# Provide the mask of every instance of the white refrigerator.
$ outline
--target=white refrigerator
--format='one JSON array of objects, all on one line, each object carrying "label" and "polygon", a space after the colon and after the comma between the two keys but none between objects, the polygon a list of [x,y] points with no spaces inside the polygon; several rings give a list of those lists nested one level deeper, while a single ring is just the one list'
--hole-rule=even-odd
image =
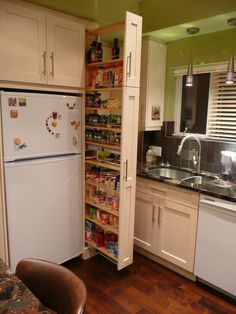
[{"label": "white refrigerator", "polygon": [[81,97],[62,95],[56,95],[36,93],[1,92],[1,110],[3,145],[4,167],[6,199],[7,225],[9,249],[10,265],[13,271],[20,259],[27,257],[39,258],[59,263],[61,263],[81,254],[83,250],[83,229],[81,163]]}]

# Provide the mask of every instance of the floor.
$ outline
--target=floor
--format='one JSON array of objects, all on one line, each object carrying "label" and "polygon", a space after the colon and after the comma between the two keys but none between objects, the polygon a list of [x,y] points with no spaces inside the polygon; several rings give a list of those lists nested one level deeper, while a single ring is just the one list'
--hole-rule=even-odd
[{"label": "floor", "polygon": [[115,313],[119,314],[134,313],[142,314],[155,313],[179,313],[184,314],[199,313],[226,314],[236,313],[236,303],[232,304],[224,300],[220,297],[197,285],[191,281],[140,255],[135,252],[134,259],[134,264],[121,271],[117,271],[115,265],[98,255],[86,261],[79,259],[74,259],[65,265],[84,280],[88,293],[88,298],[86,308],[86,314],[100,314],[107,313],[111,314]]}]

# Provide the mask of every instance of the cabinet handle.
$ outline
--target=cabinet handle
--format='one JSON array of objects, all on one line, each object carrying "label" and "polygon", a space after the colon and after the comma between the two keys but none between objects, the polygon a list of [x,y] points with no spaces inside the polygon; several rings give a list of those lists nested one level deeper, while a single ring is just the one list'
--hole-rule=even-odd
[{"label": "cabinet handle", "polygon": [[46,75],[46,52],[45,50],[42,56],[43,58],[43,73],[42,71],[43,75]]},{"label": "cabinet handle", "polygon": [[128,180],[128,160],[126,160],[125,163],[125,179],[127,183]]},{"label": "cabinet handle", "polygon": [[126,70],[126,78],[127,76],[130,77],[131,75],[131,58],[132,56],[131,51],[127,57],[126,68],[127,70],[128,68],[128,73]]},{"label": "cabinet handle", "polygon": [[50,56],[51,60],[51,63],[52,67],[51,72],[50,72],[53,77],[54,77],[54,53],[52,52]]},{"label": "cabinet handle", "polygon": [[164,194],[167,192],[151,187],[150,186],[150,190],[157,193]]},{"label": "cabinet handle", "polygon": [[155,204],[153,204],[152,218],[152,222],[155,222],[156,218],[155,216],[156,208]]},{"label": "cabinet handle", "polygon": [[158,210],[158,224],[162,223],[161,222],[161,208],[159,205]]}]

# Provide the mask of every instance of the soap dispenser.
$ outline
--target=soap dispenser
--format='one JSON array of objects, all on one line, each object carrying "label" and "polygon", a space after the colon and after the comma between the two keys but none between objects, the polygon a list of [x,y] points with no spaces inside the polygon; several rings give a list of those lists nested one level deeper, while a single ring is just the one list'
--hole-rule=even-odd
[{"label": "soap dispenser", "polygon": [[146,162],[148,163],[152,163],[154,155],[153,156],[153,152],[150,145],[148,151],[147,149],[146,158]]}]

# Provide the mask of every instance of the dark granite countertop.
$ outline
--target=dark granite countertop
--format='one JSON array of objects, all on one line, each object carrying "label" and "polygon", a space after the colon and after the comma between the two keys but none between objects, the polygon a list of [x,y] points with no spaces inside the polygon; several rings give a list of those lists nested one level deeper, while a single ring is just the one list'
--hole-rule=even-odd
[{"label": "dark granite countertop", "polygon": [[22,282],[19,278],[15,276],[11,270],[7,267],[0,258],[0,313],[25,314],[38,314],[36,313],[45,314],[50,314],[51,312],[44,306],[40,302]]},{"label": "dark granite countertop", "polygon": [[[137,176],[147,179],[153,180],[155,181],[173,185],[181,188],[188,189],[213,196],[219,198],[234,202],[236,202],[236,182],[225,181],[221,179],[218,179],[202,174],[203,177],[208,178],[207,183],[205,182],[201,184],[186,182],[157,176],[153,177],[147,170],[148,169],[142,170],[144,169],[138,169]],[[190,172],[190,176],[195,174]],[[175,169],[178,167],[170,167]]]}]

